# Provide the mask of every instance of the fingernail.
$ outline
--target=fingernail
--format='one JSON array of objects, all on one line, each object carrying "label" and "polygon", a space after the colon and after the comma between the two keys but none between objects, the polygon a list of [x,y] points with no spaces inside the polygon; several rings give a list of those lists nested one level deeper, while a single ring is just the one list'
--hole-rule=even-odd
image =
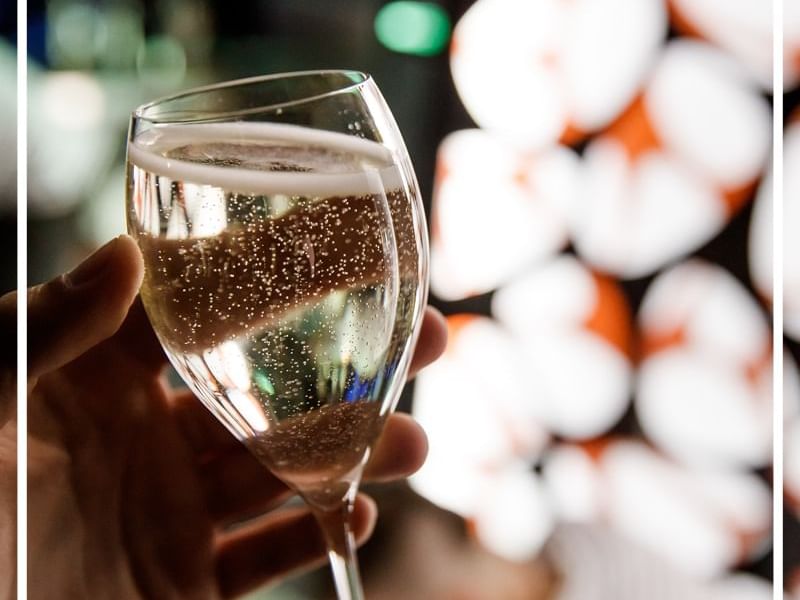
[{"label": "fingernail", "polygon": [[74,269],[67,274],[68,281],[74,286],[83,285],[101,276],[104,272],[108,264],[116,249],[117,242],[120,238],[115,238],[107,243],[97,250],[82,262]]}]

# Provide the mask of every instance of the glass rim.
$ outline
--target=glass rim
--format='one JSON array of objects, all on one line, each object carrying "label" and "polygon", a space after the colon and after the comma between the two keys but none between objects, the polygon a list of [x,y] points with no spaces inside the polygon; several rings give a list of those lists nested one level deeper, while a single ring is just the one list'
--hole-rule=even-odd
[{"label": "glass rim", "polygon": [[[288,107],[319,100],[356,89],[373,82],[373,77],[368,73],[353,69],[312,69],[253,76],[204,85],[191,88],[160,97],[140,105],[131,112],[131,120],[143,120],[154,124],[187,123],[219,120],[228,117],[243,116]],[[148,116],[147,111],[164,103],[210,92],[276,80],[325,75],[340,75],[351,78],[351,83],[336,87],[324,93],[304,96],[282,102],[266,103],[260,106],[236,110],[225,110],[215,113],[207,113],[194,118],[164,118],[156,115]]]}]

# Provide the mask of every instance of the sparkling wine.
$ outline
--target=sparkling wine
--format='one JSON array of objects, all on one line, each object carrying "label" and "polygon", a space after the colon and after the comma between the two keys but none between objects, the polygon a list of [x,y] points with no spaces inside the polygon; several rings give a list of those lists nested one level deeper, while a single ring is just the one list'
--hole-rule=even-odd
[{"label": "sparkling wine", "polygon": [[139,244],[145,260],[145,275],[141,293],[144,305],[171,362],[206,406],[269,468],[320,508],[339,502],[360,469],[399,391],[407,366],[407,347],[422,301],[419,286],[419,229],[412,214],[410,192],[391,153],[379,144],[354,137],[282,125],[236,123],[154,127],[129,144],[128,228]]},{"label": "sparkling wine", "polygon": [[380,434],[383,423],[378,402],[356,402],[329,405],[282,421],[279,425],[246,442],[251,451],[279,477],[303,490],[307,501],[314,506],[327,510],[335,509],[339,501],[347,492],[354,478],[353,465],[359,465],[369,444]]}]

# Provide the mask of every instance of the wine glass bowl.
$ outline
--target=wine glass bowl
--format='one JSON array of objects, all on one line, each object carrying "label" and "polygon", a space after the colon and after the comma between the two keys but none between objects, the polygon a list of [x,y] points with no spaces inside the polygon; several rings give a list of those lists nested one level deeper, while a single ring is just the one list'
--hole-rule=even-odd
[{"label": "wine glass bowl", "polygon": [[150,321],[174,367],[206,407],[278,477],[300,493],[315,513],[327,536],[339,597],[361,598],[352,539],[347,520],[364,466],[403,385],[427,294],[427,243],[425,221],[411,164],[394,120],[371,77],[352,71],[318,71],[254,78],[197,89],[145,105],[133,113],[128,141],[127,228],[142,250],[146,269],[141,294]]}]

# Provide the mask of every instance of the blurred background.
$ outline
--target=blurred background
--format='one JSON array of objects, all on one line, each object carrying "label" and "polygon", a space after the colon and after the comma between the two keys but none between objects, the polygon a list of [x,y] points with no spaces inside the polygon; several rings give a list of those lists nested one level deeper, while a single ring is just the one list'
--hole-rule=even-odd
[{"label": "blurred background", "polygon": [[17,91],[16,80],[17,76],[16,61],[16,23],[17,19],[16,2],[9,0],[0,0],[0,158],[0,235],[0,254],[3,258],[0,268],[0,295],[16,287],[16,207],[17,203],[16,184],[17,171],[16,166],[17,152],[16,148],[17,114],[16,109]]},{"label": "blurred background", "polygon": [[[136,105],[179,89],[252,75],[318,68],[352,68],[372,73],[399,122],[417,172],[432,232],[432,302],[447,315],[451,338],[445,356],[407,388],[399,409],[414,413],[430,433],[430,459],[410,483],[371,489],[382,510],[375,537],[359,553],[370,599],[488,600],[771,599],[771,243],[771,6],[762,0],[464,0],[418,1],[210,0],[29,1],[29,280],[35,284],[71,267],[98,245],[123,231],[124,157],[128,114]],[[800,354],[800,248],[793,232],[800,230],[800,173],[787,167],[799,162],[800,13],[786,2],[786,382],[787,503],[785,568],[796,599],[800,593],[800,379],[795,368]],[[253,600],[333,597],[325,569],[252,596]],[[0,103],[5,102],[13,75],[12,26],[2,19]],[[7,244],[6,218],[13,220],[13,201],[0,203],[0,242]],[[0,166],[0,198],[13,198],[8,160]]]}]

